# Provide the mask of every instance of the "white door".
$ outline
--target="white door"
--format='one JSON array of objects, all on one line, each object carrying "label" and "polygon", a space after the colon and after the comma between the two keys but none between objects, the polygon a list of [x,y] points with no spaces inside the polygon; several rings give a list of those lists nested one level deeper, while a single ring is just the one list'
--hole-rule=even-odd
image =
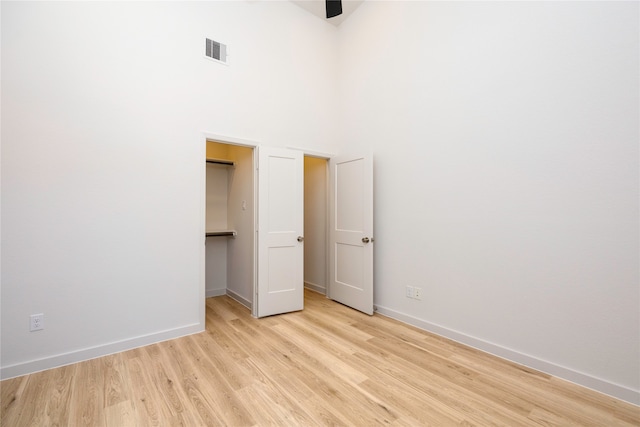
[{"label": "white door", "polygon": [[304,292],[303,263],[304,259],[303,240],[303,153],[299,151],[266,147],[258,147],[258,252],[256,309],[254,315],[261,317],[304,309]]},{"label": "white door", "polygon": [[343,157],[330,160],[330,223],[329,298],[368,314],[373,314],[373,160],[372,155],[355,157]]}]

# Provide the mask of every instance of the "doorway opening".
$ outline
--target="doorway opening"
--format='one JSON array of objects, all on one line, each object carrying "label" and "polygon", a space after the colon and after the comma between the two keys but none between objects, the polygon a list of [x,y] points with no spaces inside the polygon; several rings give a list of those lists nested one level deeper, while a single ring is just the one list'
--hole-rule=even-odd
[{"label": "doorway opening", "polygon": [[327,296],[328,270],[328,159],[318,157],[304,156],[304,236],[305,240],[304,251],[304,287]]},{"label": "doorway opening", "polygon": [[207,140],[206,145],[206,189],[205,222],[206,239],[205,254],[205,296],[209,297],[227,294],[250,309],[253,303],[255,244],[254,153],[254,148]]}]

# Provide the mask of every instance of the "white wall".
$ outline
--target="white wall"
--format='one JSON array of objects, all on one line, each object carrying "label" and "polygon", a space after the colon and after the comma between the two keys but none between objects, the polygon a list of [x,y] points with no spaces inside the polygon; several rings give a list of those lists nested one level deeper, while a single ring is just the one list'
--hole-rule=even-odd
[{"label": "white wall", "polygon": [[[339,60],[341,117],[345,118],[341,137],[349,149],[372,149],[376,156],[375,218],[376,228],[375,304],[383,312],[640,404],[640,316],[638,227],[639,31],[637,2],[371,2],[366,2],[339,28]],[[406,284],[423,288],[422,301],[408,299],[403,295]]]},{"label": "white wall", "polygon": [[[325,125],[335,119],[334,62],[335,28],[288,2],[133,3],[111,2],[2,2],[1,30],[2,78],[2,253],[1,362],[3,378],[201,330],[204,318],[204,281],[201,254],[204,226],[204,132],[249,139],[273,146],[303,146],[319,150],[335,139],[335,131]],[[204,37],[216,39],[230,45],[230,66],[223,66],[204,58]],[[45,330],[33,333],[28,332],[29,314],[45,314]]]}]

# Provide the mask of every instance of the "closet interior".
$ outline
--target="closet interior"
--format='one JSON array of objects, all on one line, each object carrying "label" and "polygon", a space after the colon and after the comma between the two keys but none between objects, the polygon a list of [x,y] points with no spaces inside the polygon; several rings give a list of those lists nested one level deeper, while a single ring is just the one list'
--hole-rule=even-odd
[{"label": "closet interior", "polygon": [[253,302],[254,264],[254,197],[253,148],[207,141],[206,154],[206,250],[205,283],[206,297],[210,297],[227,294],[250,308]]}]

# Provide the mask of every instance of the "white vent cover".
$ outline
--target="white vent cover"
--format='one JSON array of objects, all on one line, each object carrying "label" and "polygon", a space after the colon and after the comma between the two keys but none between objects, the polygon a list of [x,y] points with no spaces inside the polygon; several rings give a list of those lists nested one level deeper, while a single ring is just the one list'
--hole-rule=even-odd
[{"label": "white vent cover", "polygon": [[205,53],[206,57],[222,63],[227,64],[227,57],[228,55],[227,50],[228,50],[226,45],[222,43],[206,38],[206,42]]}]

